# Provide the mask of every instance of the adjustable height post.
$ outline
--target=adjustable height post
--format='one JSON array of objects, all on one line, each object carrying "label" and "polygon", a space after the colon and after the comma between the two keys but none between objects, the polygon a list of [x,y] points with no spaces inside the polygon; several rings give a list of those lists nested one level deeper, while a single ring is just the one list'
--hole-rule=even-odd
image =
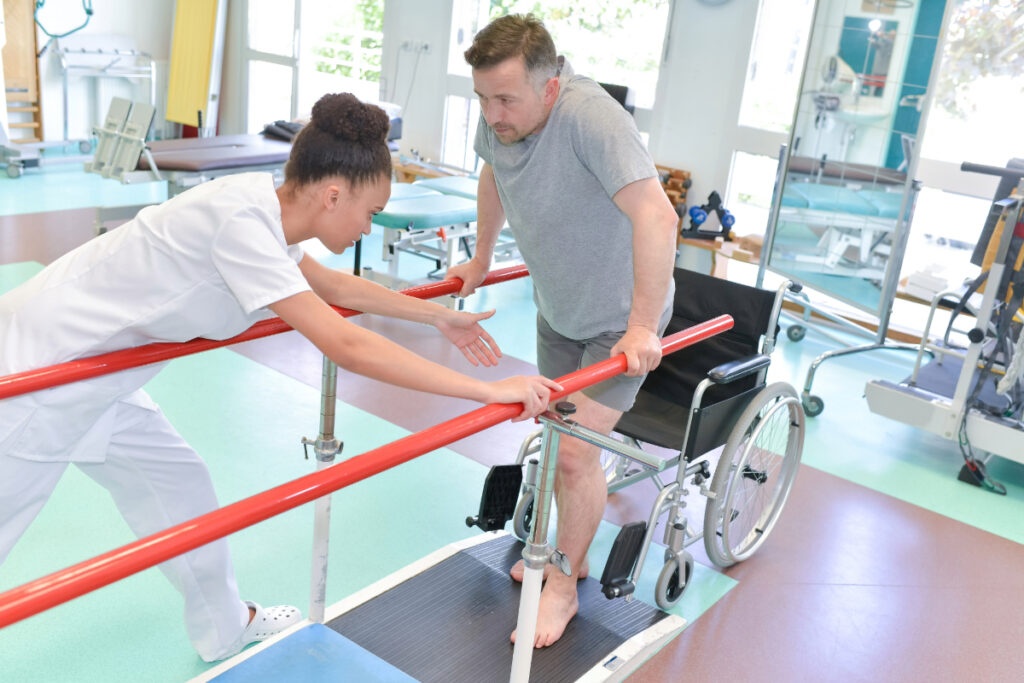
[{"label": "adjustable height post", "polygon": [[530,537],[523,551],[524,571],[510,679],[510,683],[526,683],[529,679],[536,630],[540,596],[544,570],[553,552],[547,541],[548,529],[554,486],[559,438],[560,434],[545,421],[542,434],[543,445],[540,474],[534,501],[534,519]]},{"label": "adjustable height post", "polygon": [[[329,544],[331,497],[327,495],[317,499],[314,504],[314,521],[309,619],[316,623],[324,623]],[[344,445],[334,436],[337,377],[337,366],[325,356],[323,363],[320,427],[320,435],[314,442],[304,437],[302,441],[305,446],[313,445],[316,458],[318,471],[331,466]]]}]

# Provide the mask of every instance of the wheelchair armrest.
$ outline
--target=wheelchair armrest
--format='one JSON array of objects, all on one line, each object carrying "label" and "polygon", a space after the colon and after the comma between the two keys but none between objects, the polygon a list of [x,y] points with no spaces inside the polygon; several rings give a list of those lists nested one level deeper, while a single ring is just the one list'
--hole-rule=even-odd
[{"label": "wheelchair armrest", "polygon": [[708,371],[708,378],[717,384],[725,384],[744,377],[769,365],[771,361],[770,356],[763,354],[759,354],[742,359],[722,364]]}]

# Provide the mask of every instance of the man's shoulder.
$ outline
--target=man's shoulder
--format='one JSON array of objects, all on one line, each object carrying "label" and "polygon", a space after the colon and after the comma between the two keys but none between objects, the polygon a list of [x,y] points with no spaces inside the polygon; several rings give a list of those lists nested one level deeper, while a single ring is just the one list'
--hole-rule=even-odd
[{"label": "man's shoulder", "polygon": [[619,103],[597,82],[587,77],[575,75],[563,85],[558,104],[560,116],[565,122],[583,125],[604,125],[626,112]]}]

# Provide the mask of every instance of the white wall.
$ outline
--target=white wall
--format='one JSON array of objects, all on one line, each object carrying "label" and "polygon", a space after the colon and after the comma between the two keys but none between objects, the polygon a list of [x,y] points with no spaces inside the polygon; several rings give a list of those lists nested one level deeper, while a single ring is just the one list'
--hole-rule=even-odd
[{"label": "white wall", "polygon": [[758,0],[734,0],[718,6],[705,5],[697,0],[675,0],[667,59],[661,68],[651,128],[650,150],[657,163],[690,171],[694,182],[688,193],[690,205],[702,204],[713,189],[724,197],[734,148],[754,149],[759,153],[775,156],[786,136],[740,128],[738,122],[740,105],[758,9]]},{"label": "white wall", "polygon": [[[107,36],[119,36],[134,39],[135,48],[149,54],[157,60],[158,78],[158,112],[166,94],[166,75],[175,0],[146,0],[142,2],[127,2],[115,0],[93,0],[93,16],[86,27],[68,38],[85,43],[89,47],[105,48],[111,46]],[[112,97],[119,96],[145,101],[149,99],[148,83],[144,81],[133,86],[124,79],[99,79],[74,77],[69,82],[69,138],[74,139],[87,136],[93,126],[101,122]],[[60,62],[51,50],[40,59],[40,82],[45,140],[57,140],[63,137],[63,101]],[[39,19],[52,34],[62,33],[81,24],[83,18],[82,5],[78,0],[49,0],[40,12]],[[41,50],[49,38],[37,28],[37,40]]]},{"label": "white wall", "polygon": [[[404,153],[415,148],[424,158],[439,159],[444,119],[448,56],[452,11],[452,3],[446,0],[385,0],[383,72],[384,84],[382,99],[404,106],[403,115],[403,134],[399,144]],[[428,43],[428,52],[416,52],[401,47],[407,42]]]}]

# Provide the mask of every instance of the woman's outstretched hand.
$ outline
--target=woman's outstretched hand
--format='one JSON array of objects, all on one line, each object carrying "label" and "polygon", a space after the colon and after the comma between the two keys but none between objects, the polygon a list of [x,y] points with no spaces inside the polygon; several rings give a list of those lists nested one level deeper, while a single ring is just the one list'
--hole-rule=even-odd
[{"label": "woman's outstretched hand", "polygon": [[492,392],[485,402],[490,403],[523,403],[523,411],[511,421],[516,422],[536,417],[547,408],[552,392],[557,392],[563,390],[561,386],[552,380],[541,376],[514,376],[503,380],[487,383]]},{"label": "woman's outstretched hand", "polygon": [[502,354],[498,346],[491,336],[484,329],[478,322],[494,315],[494,309],[485,312],[477,313],[451,311],[435,324],[438,330],[456,346],[460,349],[470,363],[476,366],[480,365],[489,366],[496,365]]}]

